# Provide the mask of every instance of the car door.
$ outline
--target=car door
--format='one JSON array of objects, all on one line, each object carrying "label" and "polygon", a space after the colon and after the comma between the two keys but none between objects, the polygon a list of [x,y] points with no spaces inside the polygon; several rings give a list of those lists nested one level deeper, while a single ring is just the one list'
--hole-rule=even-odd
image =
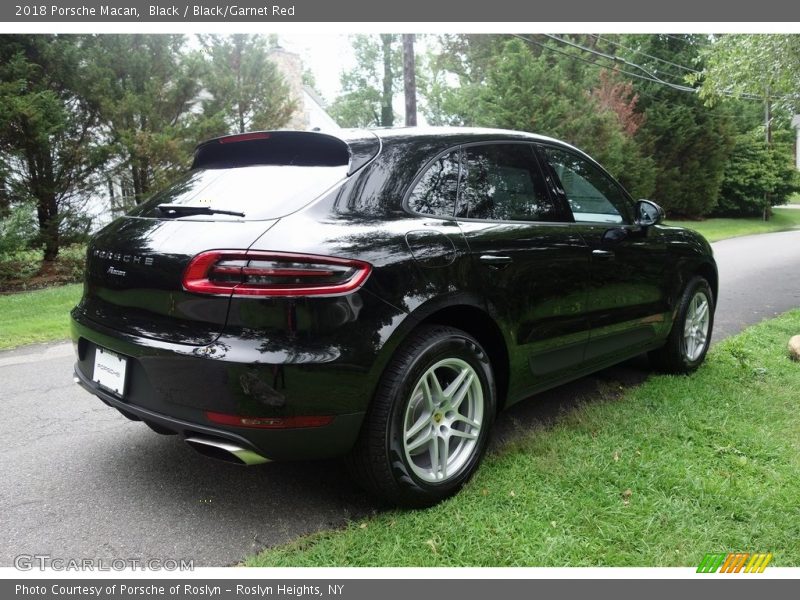
[{"label": "car door", "polygon": [[590,280],[591,284],[587,305],[591,331],[585,357],[587,363],[618,361],[647,349],[667,334],[670,324],[667,277],[668,259],[665,239],[657,227],[642,228],[634,224],[633,202],[623,188],[593,161],[572,149],[556,145],[540,144],[538,148],[542,159],[557,183],[557,193],[563,195],[574,218],[573,231],[579,233],[591,250]]},{"label": "car door", "polygon": [[506,336],[510,351],[510,383],[509,398],[512,402],[556,380],[568,377],[582,360],[588,337],[586,302],[589,280],[589,249],[579,234],[566,221],[567,209],[560,199],[550,193],[532,146],[528,143],[495,142],[462,146],[461,173],[456,217],[467,241],[481,295]]}]

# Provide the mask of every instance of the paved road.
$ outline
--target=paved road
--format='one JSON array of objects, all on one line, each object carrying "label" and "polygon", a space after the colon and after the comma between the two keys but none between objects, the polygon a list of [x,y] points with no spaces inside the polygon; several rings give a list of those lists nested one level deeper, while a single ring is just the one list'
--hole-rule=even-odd
[{"label": "paved road", "polygon": [[[0,473],[0,566],[10,566],[18,554],[46,554],[62,558],[193,558],[196,565],[230,566],[255,551],[317,530],[340,526],[377,509],[347,478],[338,462],[270,464],[249,469],[201,458],[174,437],[158,436],[141,424],[131,423],[71,383],[72,347],[63,343],[0,353]],[[722,296],[718,307],[715,341],[734,333],[746,326],[800,305],[800,231],[726,240],[714,245],[720,267]],[[633,383],[643,380],[647,372],[641,361],[632,361],[513,407],[499,418],[495,446],[535,424],[546,424],[580,400],[592,397],[600,380]]]},{"label": "paved road", "polygon": [[722,339],[739,331],[748,325],[800,306],[800,231],[785,232],[728,239],[713,244],[720,275],[720,300],[717,307],[714,340]]}]

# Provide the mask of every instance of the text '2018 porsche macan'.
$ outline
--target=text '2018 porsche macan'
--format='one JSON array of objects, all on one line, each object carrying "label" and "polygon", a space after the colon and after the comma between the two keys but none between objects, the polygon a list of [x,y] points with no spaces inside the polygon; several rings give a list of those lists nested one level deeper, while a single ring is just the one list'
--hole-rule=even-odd
[{"label": "text '2018 porsche macan'", "polygon": [[636,201],[588,155],[557,140],[518,132],[470,129],[397,129],[324,133],[283,131],[227,136],[199,145],[192,169],[181,180],[97,233],[90,242],[84,295],[72,314],[72,335],[77,349],[76,381],[107,404],[160,433],[175,433],[203,454],[240,463],[345,456],[358,483],[384,500],[404,506],[426,506],[456,492],[478,468],[496,412],[533,394],[648,351],[656,367],[674,373],[689,373],[703,361],[711,338],[718,274],[709,244],[695,232],[663,225],[663,211],[651,201]]}]

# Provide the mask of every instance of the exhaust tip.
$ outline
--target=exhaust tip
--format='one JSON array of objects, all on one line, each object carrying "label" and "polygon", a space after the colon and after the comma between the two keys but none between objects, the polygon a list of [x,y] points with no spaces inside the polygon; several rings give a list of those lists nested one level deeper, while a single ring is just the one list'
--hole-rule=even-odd
[{"label": "exhaust tip", "polygon": [[195,437],[186,438],[185,442],[196,451],[205,456],[231,463],[249,466],[266,463],[270,460],[253,451],[234,444],[224,440],[206,437],[193,436]]}]

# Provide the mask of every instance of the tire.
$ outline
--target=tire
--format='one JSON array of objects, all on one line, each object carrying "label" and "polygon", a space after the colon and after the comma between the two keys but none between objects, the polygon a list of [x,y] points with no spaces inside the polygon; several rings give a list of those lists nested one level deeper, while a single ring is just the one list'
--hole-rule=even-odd
[{"label": "tire", "polygon": [[[707,280],[699,276],[691,279],[684,290],[679,303],[677,315],[666,343],[663,347],[650,353],[651,364],[661,371],[674,374],[687,374],[696,370],[704,360],[708,350],[713,329],[714,311],[714,298]],[[704,313],[705,319],[700,319]]]},{"label": "tire", "polygon": [[360,485],[386,503],[398,506],[418,508],[432,505],[456,493],[475,472],[485,451],[496,410],[496,388],[489,358],[477,340],[461,330],[443,326],[425,326],[416,331],[396,352],[384,374],[368,411],[358,440],[348,459],[351,474]]}]

